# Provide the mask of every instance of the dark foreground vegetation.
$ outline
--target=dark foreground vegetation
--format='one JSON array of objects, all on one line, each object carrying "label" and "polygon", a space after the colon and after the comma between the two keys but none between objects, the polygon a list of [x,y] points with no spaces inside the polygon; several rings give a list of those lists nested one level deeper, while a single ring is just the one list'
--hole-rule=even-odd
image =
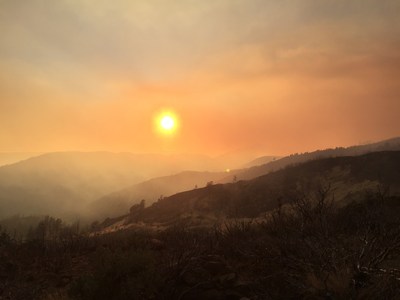
[{"label": "dark foreground vegetation", "polygon": [[128,230],[96,235],[80,232],[76,226],[64,226],[60,220],[45,218],[29,235],[25,241],[16,241],[6,232],[0,233],[0,299],[248,299],[396,299],[400,293],[400,197],[389,196],[382,188],[375,193],[366,193],[363,201],[351,203],[345,207],[337,207],[327,185],[307,194],[299,193],[292,198],[289,205],[281,206],[264,219],[244,220],[237,219],[207,228],[192,228],[189,223],[178,223],[165,230],[157,232],[148,230]]}]

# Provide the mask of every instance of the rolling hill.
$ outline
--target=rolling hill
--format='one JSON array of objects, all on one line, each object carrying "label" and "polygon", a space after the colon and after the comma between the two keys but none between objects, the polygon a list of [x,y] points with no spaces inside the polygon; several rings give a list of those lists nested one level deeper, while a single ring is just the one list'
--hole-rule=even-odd
[{"label": "rolling hill", "polygon": [[373,152],[386,151],[400,151],[400,137],[396,138],[390,139],[375,143],[365,145],[353,146],[345,148],[339,147],[332,149],[319,150],[312,152],[308,152],[300,154],[296,153],[276,160],[274,160],[262,165],[255,166],[245,169],[231,170],[230,175],[218,182],[220,183],[227,183],[232,182],[233,178],[240,180],[249,180],[286,167],[287,166],[293,165],[306,162],[312,160],[332,157],[355,156]]},{"label": "rolling hill", "polygon": [[[274,156],[262,156],[245,164],[249,168],[238,169],[230,171],[228,176],[226,172],[197,174],[192,172],[184,173],[156,179],[141,183],[103,197],[97,201],[91,206],[93,211],[102,211],[101,215],[110,216],[121,214],[132,205],[139,203],[144,198],[147,205],[154,203],[161,195],[166,196],[192,189],[196,185],[200,187],[204,186],[206,182],[213,181],[216,183],[230,183],[239,180],[250,180],[255,178],[286,167],[313,160],[330,157],[353,156],[376,151],[387,151],[400,150],[400,138],[396,138],[377,143],[366,145],[332,149],[321,150],[309,153],[296,154],[281,158]],[[204,176],[203,180],[199,180],[198,176]]]},{"label": "rolling hill", "polygon": [[[312,197],[322,187],[330,187],[331,195],[339,205],[364,198],[368,192],[375,193],[378,188],[389,187],[391,193],[396,194],[400,193],[400,151],[377,152],[353,157],[347,156],[315,160],[287,168],[247,181],[225,184],[219,184],[180,193],[159,200],[148,208],[142,208],[132,209],[130,214],[114,219],[120,224],[128,224],[137,222],[169,224],[182,219],[188,219],[197,221],[201,223],[205,220],[222,220],[226,218],[249,218],[261,216],[270,211],[277,208],[279,204],[286,204],[298,196]],[[114,225],[112,220],[107,220],[106,226]]]},{"label": "rolling hill", "polygon": [[98,199],[103,196],[151,178],[177,173],[186,170],[193,170],[204,171],[222,169],[222,163],[206,156],[194,155],[167,155],[99,152],[64,152],[44,154],[13,164],[0,167],[0,219],[17,214],[27,215],[48,214],[69,219],[81,218],[86,216],[89,203]]},{"label": "rolling hill", "polygon": [[0,152],[0,167],[6,165],[13,164],[26,159],[40,155],[42,153],[30,152]]},{"label": "rolling hill", "polygon": [[[0,167],[0,218],[8,217],[16,214],[27,215],[38,215],[49,214],[67,219],[85,218],[89,216],[96,218],[121,214],[131,206],[143,199],[147,200],[148,205],[157,200],[161,195],[165,196],[202,186],[209,181],[216,183],[230,183],[240,180],[249,180],[289,166],[320,158],[358,155],[376,151],[389,151],[400,150],[400,137],[378,143],[367,145],[344,148],[331,149],[301,154],[297,154],[271,161],[266,164],[245,169],[236,169],[228,174],[219,172],[209,172],[224,170],[226,166],[228,158],[214,158],[198,155],[166,155],[99,152],[73,152],[51,153],[34,157],[12,164]],[[250,163],[255,164],[272,159],[272,157],[263,157]],[[188,170],[196,171],[201,173],[192,172],[179,173]]]},{"label": "rolling hill", "polygon": [[90,204],[90,209],[88,210],[95,212],[95,216],[100,216],[107,217],[115,215],[122,214],[128,210],[133,204],[138,203],[143,199],[149,205],[157,201],[158,199],[172,195],[182,191],[203,187],[209,182],[220,179],[226,175],[226,172],[204,172],[187,171],[169,176],[165,176],[152,179],[131,186],[120,191],[109,194]]}]

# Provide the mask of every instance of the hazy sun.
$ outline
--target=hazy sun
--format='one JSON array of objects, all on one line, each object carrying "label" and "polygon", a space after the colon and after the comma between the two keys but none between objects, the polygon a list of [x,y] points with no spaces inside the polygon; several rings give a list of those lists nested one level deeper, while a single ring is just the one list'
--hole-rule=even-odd
[{"label": "hazy sun", "polygon": [[165,111],[156,115],[155,122],[156,127],[158,132],[169,135],[174,135],[178,128],[178,119],[176,115],[176,114],[171,111]]},{"label": "hazy sun", "polygon": [[175,121],[173,117],[169,115],[166,115],[161,118],[160,125],[164,130],[169,131],[173,130],[175,126]]}]

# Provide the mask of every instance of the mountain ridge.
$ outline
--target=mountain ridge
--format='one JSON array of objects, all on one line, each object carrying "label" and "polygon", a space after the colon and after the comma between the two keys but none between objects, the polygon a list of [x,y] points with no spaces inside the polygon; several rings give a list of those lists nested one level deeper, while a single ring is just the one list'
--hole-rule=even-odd
[{"label": "mountain ridge", "polygon": [[49,214],[62,217],[67,219],[81,217],[87,213],[87,205],[105,195],[151,178],[170,174],[189,169],[217,169],[218,162],[205,156],[178,155],[154,155],[150,154],[140,155],[125,153],[119,154],[108,152],[77,152],[58,152],[45,154],[12,164],[0,167],[0,217],[6,217],[18,214]]},{"label": "mountain ridge", "polygon": [[347,147],[339,147],[313,151],[299,154],[297,153],[286,156],[263,165],[250,167],[246,169],[232,170],[230,175],[219,181],[219,183],[226,183],[231,182],[234,178],[237,180],[249,180],[268,173],[269,172],[278,170],[292,164],[301,163],[315,159],[340,156],[351,156],[360,155],[372,152],[385,151],[400,151],[400,137],[396,137],[374,143],[363,145],[359,145]]},{"label": "mountain ridge", "polygon": [[[387,151],[370,153],[359,156],[348,156],[322,159],[310,161],[296,166],[289,166],[285,168],[248,181],[241,181],[234,183],[211,185],[200,189],[182,192],[159,200],[149,207],[141,209],[137,207],[129,214],[115,219],[127,225],[142,222],[146,224],[159,223],[169,224],[184,219],[197,220],[233,218],[254,218],[275,209],[281,204],[287,204],[299,192],[312,194],[321,185],[331,188],[338,204],[344,204],[353,201],[357,201],[365,196],[365,191],[373,193],[381,186],[391,186],[391,193],[400,194],[400,151]],[[111,227],[113,222],[108,221],[104,224]]]}]

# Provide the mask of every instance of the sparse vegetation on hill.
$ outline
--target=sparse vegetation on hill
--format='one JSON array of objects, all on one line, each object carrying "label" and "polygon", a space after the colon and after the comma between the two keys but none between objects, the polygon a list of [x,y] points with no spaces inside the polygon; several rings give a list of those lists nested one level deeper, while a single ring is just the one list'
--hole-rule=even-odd
[{"label": "sparse vegetation on hill", "polygon": [[[344,207],[338,207],[334,204],[329,187],[306,194],[299,194],[289,202],[290,209],[279,208],[268,218],[256,221],[233,220],[217,227],[192,229],[181,222],[159,232],[143,230],[127,230],[101,235],[79,234],[71,228],[63,227],[59,221],[49,218],[44,220],[30,239],[21,243],[14,240],[5,233],[0,234],[0,296],[4,299],[220,299],[351,299],[395,299],[400,291],[400,198],[391,196],[381,190],[365,195],[364,201],[351,203]],[[42,232],[52,232],[43,236]]]},{"label": "sparse vegetation on hill", "polygon": [[107,216],[110,217],[119,215],[127,211],[130,206],[136,203],[140,203],[142,199],[146,199],[146,204],[150,205],[157,201],[161,197],[166,197],[187,190],[191,190],[197,187],[204,187],[211,180],[217,180],[223,178],[226,174],[226,172],[202,172],[186,171],[177,174],[155,178],[134,185],[103,197],[93,202],[90,206],[95,212],[95,216],[98,218]]}]

